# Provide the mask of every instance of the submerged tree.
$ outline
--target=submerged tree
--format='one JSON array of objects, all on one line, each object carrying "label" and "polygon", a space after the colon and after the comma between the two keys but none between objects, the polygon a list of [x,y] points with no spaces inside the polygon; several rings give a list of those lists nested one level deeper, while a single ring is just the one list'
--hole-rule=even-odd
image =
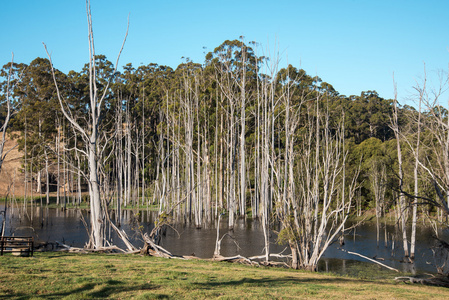
[{"label": "submerged tree", "polygon": [[327,96],[318,93],[315,101],[309,101],[306,106],[307,112],[304,117],[305,121],[304,125],[300,130],[299,145],[301,145],[296,155],[298,159],[296,163],[297,175],[295,197],[289,198],[286,213],[282,215],[281,221],[283,228],[280,235],[281,239],[287,241],[292,252],[292,267],[310,270],[316,270],[318,262],[330,244],[341,231],[345,223],[349,213],[356,185],[355,184],[358,173],[355,173],[351,183],[347,189],[340,188],[345,182],[343,176],[347,153],[344,149],[343,123],[330,124],[326,102],[320,99]]},{"label": "submerged tree", "polygon": [[[76,147],[75,150],[82,154],[88,162],[89,175],[85,175],[89,186],[90,208],[91,215],[90,222],[91,227],[90,232],[89,248],[98,249],[106,246],[106,238],[105,231],[107,223],[113,225],[108,216],[105,203],[102,199],[101,194],[101,185],[99,172],[102,165],[102,157],[104,148],[99,143],[105,133],[100,131],[104,113],[105,99],[109,91],[108,88],[116,72],[117,65],[127,37],[128,30],[118,55],[114,71],[105,84],[102,91],[100,91],[97,82],[97,67],[95,61],[95,51],[92,24],[92,18],[90,4],[90,0],[86,0],[89,42],[89,63],[88,67],[89,81],[89,113],[88,118],[89,122],[83,127],[76,118],[59,90],[53,66],[52,71],[54,81],[57,91],[59,103],[63,114],[66,119],[81,137],[84,143],[84,150]],[[126,239],[119,231],[119,236],[122,237],[129,248],[133,248]],[[44,45],[50,60],[51,65],[51,57]]]}]

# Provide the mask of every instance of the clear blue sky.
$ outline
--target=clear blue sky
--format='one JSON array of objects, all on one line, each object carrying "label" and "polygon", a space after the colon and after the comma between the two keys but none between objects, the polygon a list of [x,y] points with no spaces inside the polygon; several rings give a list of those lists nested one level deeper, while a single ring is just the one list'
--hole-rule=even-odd
[{"label": "clear blue sky", "polygon": [[[398,98],[402,103],[413,104],[404,100],[413,91],[412,87],[423,74],[423,64],[426,63],[428,76],[434,78],[437,71],[447,72],[449,60],[449,0],[402,1],[388,0],[288,1],[284,0],[270,1],[208,1],[92,0],[93,26],[97,54],[105,54],[114,64],[126,30],[128,13],[130,17],[129,36],[119,63],[120,67],[131,62],[136,68],[141,64],[157,63],[175,68],[182,62],[183,56],[201,64],[204,60],[204,51],[211,51],[227,39],[235,39],[243,35],[246,41],[258,41],[263,49],[279,49],[282,67],[288,63],[304,69],[311,75],[317,75],[330,84],[342,95],[359,95],[361,91],[376,90],[383,98],[394,98],[393,73],[398,87]],[[35,57],[46,57],[42,42],[46,43],[51,52],[55,67],[65,72],[72,70],[80,71],[88,59],[87,20],[84,0],[0,0],[0,63],[4,66],[10,59],[13,51],[17,62],[30,63]]]}]

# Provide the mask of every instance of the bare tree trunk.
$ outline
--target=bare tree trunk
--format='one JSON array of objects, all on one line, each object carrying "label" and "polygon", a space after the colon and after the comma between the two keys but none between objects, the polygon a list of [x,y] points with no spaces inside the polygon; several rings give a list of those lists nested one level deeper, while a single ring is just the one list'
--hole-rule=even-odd
[{"label": "bare tree trunk", "polygon": [[219,188],[218,197],[219,197],[218,202],[221,209],[223,209],[223,201],[224,185],[224,181],[223,176],[224,178],[223,159],[223,147],[223,113],[220,113],[220,157],[219,161],[218,182],[218,190]]},{"label": "bare tree trunk", "polygon": [[131,186],[132,181],[131,176],[132,178],[131,168],[132,160],[131,145],[132,147],[131,134],[131,124],[129,106],[129,99],[128,102],[126,114],[126,123],[127,121],[126,133],[127,159],[126,158],[127,168],[125,185],[126,187],[126,202],[129,203],[131,202],[131,192],[132,184]]},{"label": "bare tree trunk", "polygon": [[141,161],[142,167],[142,172],[141,177],[142,175],[142,179],[141,185],[142,185],[141,189],[142,193],[142,205],[144,205],[145,201],[145,90],[143,87],[142,92],[142,163]]},{"label": "bare tree trunk", "polygon": [[[90,124],[84,129],[73,117],[61,96],[56,79],[55,72],[52,64],[51,57],[47,51],[52,69],[53,79],[56,87],[58,98],[62,112],[71,125],[77,130],[84,140],[85,147],[84,154],[87,158],[89,171],[88,180],[90,203],[90,222],[91,226],[89,247],[96,249],[102,248],[105,244],[105,233],[106,223],[111,221],[105,217],[107,213],[104,202],[103,204],[100,193],[100,180],[98,172],[101,162],[101,157],[102,153],[99,144],[99,133],[103,107],[105,99],[112,77],[109,80],[102,95],[99,95],[96,80],[96,74],[95,51],[93,35],[91,9],[89,0],[87,0],[86,5],[88,25],[89,49],[89,93],[90,105],[89,120]],[[119,53],[115,67],[117,69],[118,60],[126,40],[127,32]],[[112,73],[115,74],[116,69]]]},{"label": "bare tree trunk", "polygon": [[78,205],[80,205],[82,201],[82,193],[81,176],[82,178],[81,171],[81,162],[78,152],[76,157],[77,161],[77,199]]},{"label": "bare tree trunk", "polygon": [[[214,182],[215,202],[215,206],[214,217],[217,218],[218,216],[218,209],[219,203],[218,199],[219,189],[219,184],[220,186],[218,171],[219,173],[218,164],[219,166],[218,159],[218,107],[218,103],[216,104],[215,119],[215,125],[214,146],[214,179],[213,177]],[[218,101],[218,89],[217,91],[217,103]]]},{"label": "bare tree trunk", "polygon": [[203,200],[204,198],[204,213],[207,221],[209,224],[212,220],[211,215],[212,211],[211,188],[211,181],[209,151],[208,143],[207,138],[207,124],[205,124],[204,132],[203,137],[204,135],[203,150],[203,171],[204,177],[203,181],[204,187],[204,194]]},{"label": "bare tree trunk", "polygon": [[242,64],[243,68],[242,73],[242,79],[240,85],[241,90],[240,93],[241,102],[240,113],[241,132],[240,133],[240,216],[246,216],[246,153],[245,147],[246,141],[245,137],[246,133],[246,47],[242,45]]},{"label": "bare tree trunk", "polygon": [[116,204],[117,210],[116,217],[116,221],[119,226],[121,225],[122,207],[121,209],[122,203],[122,190],[123,186],[122,182],[123,176],[123,164],[122,139],[123,135],[122,133],[123,129],[122,122],[122,111],[120,107],[116,111],[116,139],[115,143],[116,171]]},{"label": "bare tree trunk", "polygon": [[67,168],[68,170],[67,161],[67,152],[65,148],[66,143],[67,139],[65,134],[65,130],[63,130],[62,137],[62,144],[64,145],[63,152],[63,183],[64,191],[63,196],[64,194],[63,201],[64,209],[66,208],[67,192],[68,187],[67,180]]},{"label": "bare tree trunk", "polygon": [[197,140],[197,173],[196,171],[197,177],[197,187],[196,200],[195,221],[195,225],[197,228],[201,228],[202,224],[203,203],[203,199],[204,183],[202,180],[201,171],[201,163],[202,165],[201,156],[201,143],[200,139],[201,133],[201,129],[199,119],[199,109],[200,111],[199,104],[198,78],[199,77],[195,76],[194,81],[195,86],[194,89],[195,93],[194,94],[194,105],[196,113]]},{"label": "bare tree trunk", "polygon": [[50,202],[49,196],[50,190],[49,170],[49,160],[47,150],[48,149],[44,148],[45,163],[46,181],[46,204],[48,205]]},{"label": "bare tree trunk", "polygon": [[57,120],[57,125],[58,131],[56,140],[56,144],[57,162],[57,184],[56,199],[56,203],[59,207],[60,201],[60,189],[61,177],[60,158],[60,147],[61,142],[60,133],[62,129],[61,127],[62,127],[59,117]]},{"label": "bare tree trunk", "polygon": [[385,186],[386,174],[386,169],[384,164],[375,160],[372,164],[372,169],[370,173],[370,179],[374,195],[376,206],[376,222],[377,242],[377,246],[379,246],[380,234],[380,217],[381,217],[384,205],[384,200],[386,185]]},{"label": "bare tree trunk", "polygon": [[393,104],[393,122],[392,127],[395,134],[397,146],[398,164],[398,171],[400,191],[399,198],[399,202],[401,213],[401,225],[402,235],[404,254],[405,257],[409,257],[408,245],[406,224],[407,218],[407,207],[405,201],[405,196],[403,192],[402,193],[403,187],[403,176],[402,157],[398,120],[397,96],[396,89],[395,85],[395,98]]},{"label": "bare tree trunk", "polygon": [[270,252],[269,236],[271,205],[272,197],[271,199],[270,176],[270,160],[272,159],[270,151],[271,150],[270,143],[271,131],[272,127],[271,125],[274,120],[272,119],[273,113],[273,108],[270,104],[273,90],[271,86],[273,83],[272,81],[270,86],[266,81],[262,83],[262,109],[261,107],[262,113],[261,145],[260,181],[260,193],[262,225],[265,244],[265,260],[268,261]]},{"label": "bare tree trunk", "polygon": [[42,192],[42,178],[41,178],[42,176],[41,171],[43,170],[38,169],[36,173],[36,193],[40,195]]},{"label": "bare tree trunk", "polygon": [[28,164],[27,145],[27,118],[25,113],[25,120],[24,139],[24,151],[25,155],[24,162],[24,167],[25,171],[24,178],[24,209],[26,209],[27,205],[26,206],[28,191]]},{"label": "bare tree trunk", "polygon": [[417,215],[417,208],[418,202],[417,200],[419,196],[419,185],[418,187],[419,181],[418,175],[419,163],[420,142],[421,124],[421,108],[422,100],[424,95],[423,94],[426,88],[426,82],[425,80],[423,88],[418,90],[419,94],[418,114],[417,129],[417,133],[415,153],[414,179],[414,195],[415,197],[413,203],[411,237],[410,256],[411,260],[415,258],[416,235]]}]

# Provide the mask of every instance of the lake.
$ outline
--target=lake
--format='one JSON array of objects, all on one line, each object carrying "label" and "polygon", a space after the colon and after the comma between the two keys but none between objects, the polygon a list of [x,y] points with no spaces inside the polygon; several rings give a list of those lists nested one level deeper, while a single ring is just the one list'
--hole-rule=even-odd
[{"label": "lake", "polygon": [[[403,263],[402,242],[397,234],[392,248],[395,229],[393,225],[387,227],[388,237],[387,248],[384,241],[384,230],[382,229],[381,239],[378,247],[376,239],[376,227],[374,223],[365,223],[345,234],[345,243],[343,247],[337,242],[331,245],[327,250],[319,265],[319,270],[344,274],[360,272],[360,268],[370,267],[378,269],[382,272],[389,272],[388,270],[372,263],[366,264],[366,259],[342,251],[342,249],[361,254],[368,257],[380,259],[382,263],[405,272],[420,274],[436,271],[432,248],[435,243],[432,230],[427,227],[418,227],[417,236],[416,259],[415,264]],[[82,217],[89,223],[89,215],[86,210],[72,209],[65,210],[53,208],[28,207],[25,214],[18,208],[12,209],[8,207],[5,230],[5,235],[26,236],[33,236],[37,242],[53,242],[58,241],[76,247],[83,247],[88,238],[86,229],[82,221]],[[193,225],[179,224],[172,227],[167,227],[161,241],[161,245],[175,255],[194,255],[201,258],[211,258],[214,252],[217,233],[215,225],[205,226],[199,230]],[[239,254],[246,257],[264,254],[264,239],[261,225],[258,220],[246,219],[237,219],[233,232],[227,230],[227,220],[223,218],[220,223],[220,237],[226,233],[230,234],[223,239],[221,246],[221,255],[226,256],[233,256]],[[137,214],[131,210],[124,210],[121,220],[121,226],[128,234],[136,247],[141,247],[143,243],[139,228],[144,232],[150,232],[157,213],[153,212],[141,211]],[[276,234],[272,232],[270,238],[270,253],[277,253],[290,254],[289,249],[284,245],[279,245],[276,241]],[[109,229],[108,236],[118,247],[125,248],[123,244],[113,231]],[[449,233],[445,230],[440,232],[440,236],[449,240]],[[0,203],[0,211],[4,210],[4,203]],[[111,219],[115,219],[114,212],[111,212]],[[3,221],[3,215],[0,215],[0,221]]]}]

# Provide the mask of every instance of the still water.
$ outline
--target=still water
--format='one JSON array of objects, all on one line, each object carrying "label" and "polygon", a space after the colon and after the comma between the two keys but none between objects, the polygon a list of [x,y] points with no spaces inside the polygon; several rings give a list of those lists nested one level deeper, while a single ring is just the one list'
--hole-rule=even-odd
[{"label": "still water", "polygon": [[[366,263],[366,259],[342,251],[342,249],[361,254],[368,257],[380,259],[382,263],[405,272],[417,274],[436,271],[435,266],[435,259],[432,251],[435,241],[432,237],[433,233],[430,228],[422,227],[418,229],[417,238],[416,260],[414,264],[402,262],[403,254],[402,244],[398,234],[394,242],[394,226],[387,227],[388,239],[385,247],[384,230],[382,229],[381,239],[378,247],[376,239],[376,228],[374,223],[365,223],[350,231],[345,237],[345,243],[343,247],[337,242],[331,245],[327,250],[319,265],[319,271],[325,271],[360,276],[360,269],[383,272],[390,272],[374,263]],[[22,210],[8,208],[5,229],[5,235],[26,236],[33,236],[37,242],[61,242],[76,247],[83,247],[88,238],[87,232],[82,219],[89,221],[89,216],[86,210],[71,209],[67,210],[41,207],[28,208],[25,215]],[[216,226],[211,226],[198,229],[191,225],[186,224],[167,227],[160,244],[174,255],[194,255],[201,258],[211,258],[214,252],[217,233]],[[230,234],[221,241],[221,255],[226,256],[233,256],[239,254],[246,257],[264,254],[264,240],[261,224],[256,220],[237,220],[233,231],[228,231],[226,218],[221,220],[220,227],[220,237],[226,233]],[[141,232],[150,232],[153,227],[153,223],[156,216],[155,212],[142,211],[137,214],[130,210],[125,210],[121,219],[121,228],[127,232],[136,247],[142,247]],[[270,253],[277,253],[290,254],[285,245],[279,245],[276,241],[277,235],[273,232],[270,237]],[[109,238],[121,248],[125,248],[121,241],[113,231],[108,231]],[[440,236],[449,240],[449,233],[442,231]],[[4,202],[0,207],[0,211],[4,211]],[[113,211],[110,219],[115,219]],[[3,217],[2,213],[0,219],[2,223]]]}]

